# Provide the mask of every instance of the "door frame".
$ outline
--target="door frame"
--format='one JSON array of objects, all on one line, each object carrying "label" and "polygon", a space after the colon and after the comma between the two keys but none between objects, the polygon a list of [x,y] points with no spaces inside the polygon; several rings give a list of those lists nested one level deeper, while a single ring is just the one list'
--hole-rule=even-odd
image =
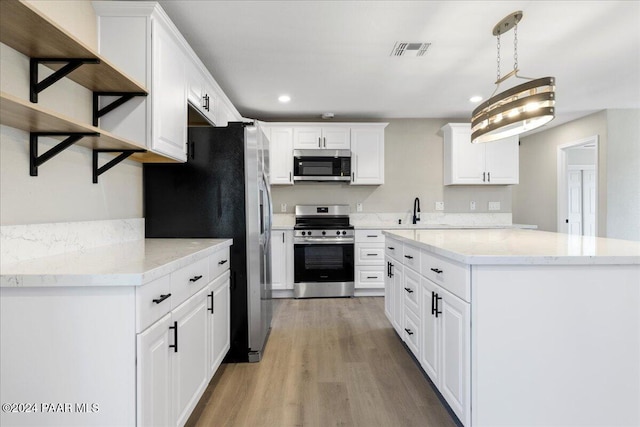
[{"label": "door frame", "polygon": [[596,237],[600,228],[598,227],[599,181],[599,135],[594,135],[583,139],[563,144],[557,146],[557,232],[562,233],[568,233],[568,228],[565,221],[567,217],[567,172],[568,168],[567,161],[567,149],[576,148],[588,145],[595,145],[596,155],[594,168],[596,176],[596,189],[595,196],[596,212],[595,216],[596,230]]}]

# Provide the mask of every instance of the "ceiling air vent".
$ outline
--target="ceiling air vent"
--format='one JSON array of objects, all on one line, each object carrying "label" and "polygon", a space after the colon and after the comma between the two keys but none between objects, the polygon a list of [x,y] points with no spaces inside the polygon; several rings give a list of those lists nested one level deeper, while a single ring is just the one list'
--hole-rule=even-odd
[{"label": "ceiling air vent", "polygon": [[431,43],[409,42],[396,42],[390,56],[395,56],[420,57],[425,55]]}]

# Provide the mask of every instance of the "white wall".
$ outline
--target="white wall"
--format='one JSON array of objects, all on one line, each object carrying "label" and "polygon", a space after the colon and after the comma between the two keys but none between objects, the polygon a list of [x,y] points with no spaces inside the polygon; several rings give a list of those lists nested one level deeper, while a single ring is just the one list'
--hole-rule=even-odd
[{"label": "white wall", "polygon": [[280,204],[287,203],[287,213],[292,213],[296,204],[350,204],[352,212],[356,212],[356,203],[363,203],[363,212],[375,213],[408,212],[412,210],[415,196],[420,198],[422,212],[435,212],[435,201],[445,201],[445,212],[469,212],[469,201],[476,201],[478,213],[488,211],[488,201],[501,201],[501,212],[511,212],[511,186],[455,186],[443,187],[443,138],[439,129],[448,121],[440,119],[391,119],[385,130],[385,184],[378,186],[351,186],[343,184],[323,184],[313,183],[272,187],[274,209],[276,213],[280,213]]},{"label": "white wall", "polygon": [[609,237],[640,241],[640,109],[632,110],[611,110],[607,111],[608,129],[607,176],[607,236]]},{"label": "white wall", "polygon": [[[91,150],[81,147],[71,147],[40,167],[38,177],[29,176],[28,133],[3,126],[0,126],[0,225],[134,218],[142,218],[142,166],[138,163],[127,160],[102,175],[98,184],[92,184],[91,159]],[[32,1],[30,2],[89,47],[96,49],[97,41],[96,18],[90,1]],[[91,123],[92,96],[90,91],[64,78],[39,94],[39,106],[54,110],[81,122]],[[29,58],[0,43],[0,90],[28,100]],[[41,138],[40,155],[57,142],[48,138]],[[51,71],[41,65],[41,76],[45,76]],[[111,157],[106,154],[101,163]]]}]

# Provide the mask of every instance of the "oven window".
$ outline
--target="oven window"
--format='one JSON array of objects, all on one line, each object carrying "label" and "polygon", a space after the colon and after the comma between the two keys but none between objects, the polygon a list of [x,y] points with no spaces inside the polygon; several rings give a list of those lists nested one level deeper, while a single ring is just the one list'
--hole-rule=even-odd
[{"label": "oven window", "polygon": [[348,282],[354,280],[354,244],[296,244],[294,247],[294,282]]}]

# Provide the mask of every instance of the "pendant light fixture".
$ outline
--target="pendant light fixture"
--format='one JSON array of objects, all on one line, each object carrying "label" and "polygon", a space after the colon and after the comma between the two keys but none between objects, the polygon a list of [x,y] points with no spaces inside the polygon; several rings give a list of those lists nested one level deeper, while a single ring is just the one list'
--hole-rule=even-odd
[{"label": "pendant light fixture", "polygon": [[[490,99],[479,105],[472,113],[471,138],[471,143],[480,143],[493,141],[526,132],[539,127],[551,121],[555,116],[555,77],[534,78],[522,77],[518,75],[517,26],[523,15],[522,11],[517,11],[505,17],[493,29],[493,35],[497,37],[497,73],[496,88]],[[514,69],[502,78],[500,71],[500,36],[514,28]],[[499,88],[500,84],[512,76],[527,80],[527,82],[513,87],[495,95]]]}]

